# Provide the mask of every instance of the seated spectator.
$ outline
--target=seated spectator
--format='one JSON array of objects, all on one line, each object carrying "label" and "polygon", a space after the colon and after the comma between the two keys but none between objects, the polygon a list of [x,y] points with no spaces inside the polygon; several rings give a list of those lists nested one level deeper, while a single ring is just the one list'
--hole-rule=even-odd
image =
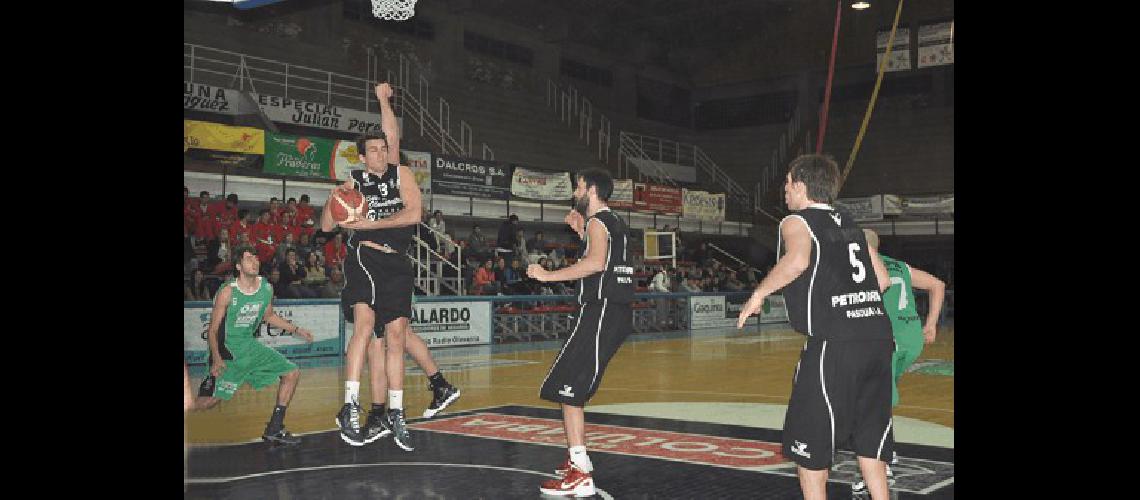
[{"label": "seated spectator", "polygon": [[317,222],[314,212],[314,208],[308,204],[311,202],[308,194],[302,194],[296,208],[297,220],[300,226],[310,228],[314,228]]},{"label": "seated spectator", "polygon": [[304,262],[308,262],[309,256],[315,250],[311,243],[311,238],[309,234],[302,232],[299,239],[299,242],[296,247],[298,254],[298,258]]},{"label": "seated spectator", "polygon": [[507,268],[503,271],[505,287],[504,288],[506,293],[515,295],[530,294],[529,287],[526,286],[525,275],[525,269],[522,268],[520,260],[514,259]]},{"label": "seated spectator", "polygon": [[192,221],[192,245],[203,245],[206,241],[214,238],[213,226],[212,221],[208,214],[211,206],[209,192],[207,191],[201,191],[197,201],[191,201],[187,214],[188,218]]},{"label": "seated spectator", "polygon": [[[277,247],[274,257],[275,262],[279,264],[285,262],[287,252],[290,250],[297,251],[297,246],[294,241],[294,237],[292,233],[285,232],[284,235],[284,239]],[[300,257],[299,251],[298,254],[298,261],[304,262]]]},{"label": "seated spectator", "polygon": [[516,244],[516,233],[518,229],[518,215],[512,214],[507,220],[503,222],[499,229],[496,245],[499,249],[506,250],[511,250]]},{"label": "seated spectator", "polygon": [[453,235],[449,233],[444,233],[440,236],[437,236],[437,241],[439,245],[439,249],[438,252],[449,256],[455,252],[457,247]]},{"label": "seated spectator", "polygon": [[443,239],[439,233],[446,233],[446,224],[443,218],[442,211],[436,209],[428,223],[429,227],[435,231],[432,233],[431,238],[427,239],[429,244],[435,244],[432,248],[438,251],[443,243]]},{"label": "seated spectator", "polygon": [[272,268],[268,274],[268,281],[273,287],[273,296],[275,299],[280,298],[285,298],[282,294],[281,274],[277,268]]},{"label": "seated spectator", "polygon": [[727,272],[727,276],[725,280],[723,285],[723,289],[727,291],[740,291],[744,289],[744,285],[736,276],[736,272],[731,270]]},{"label": "seated spectator", "polygon": [[238,197],[234,192],[226,196],[225,200],[216,202],[210,205],[206,212],[205,222],[210,225],[210,239],[216,237],[222,227],[229,227],[238,219],[238,205],[239,201]]},{"label": "seated spectator", "polygon": [[[234,223],[229,226],[228,232],[231,244],[236,243],[237,235],[241,233],[246,233],[252,236],[252,229],[256,221],[254,220],[252,214],[247,210],[243,209],[238,212],[238,218]],[[219,233],[224,229],[224,227]]]},{"label": "seated spectator", "polygon": [[552,266],[556,269],[562,268],[568,266],[565,257],[565,250],[561,247],[557,247],[551,251],[550,256],[550,262]]},{"label": "seated spectator", "polygon": [[270,224],[277,225],[281,223],[281,220],[283,209],[278,198],[276,197],[271,197],[268,210],[270,219]]},{"label": "seated spectator", "polygon": [[259,259],[263,267],[266,265],[272,265],[272,260],[276,250],[276,246],[272,236],[272,226],[268,210],[262,210],[259,215],[258,222],[254,224],[251,230],[251,239],[253,243]]},{"label": "seated spectator", "polygon": [[514,244],[511,248],[513,251],[516,258],[521,258],[528,255],[527,244],[524,232],[521,228],[516,231],[516,234]]},{"label": "seated spectator", "polygon": [[286,234],[292,234],[294,243],[299,240],[302,229],[293,222],[293,214],[283,209],[279,221],[273,227],[273,236],[275,242],[283,242]]},{"label": "seated spectator", "polygon": [[326,266],[330,268],[341,266],[347,254],[347,249],[343,241],[343,232],[337,232],[332,240],[325,245],[323,254],[326,260]]},{"label": "seated spectator", "polygon": [[200,269],[194,269],[190,281],[184,285],[184,300],[191,301],[207,301],[211,300],[211,292],[208,288],[203,271]]},{"label": "seated spectator", "polygon": [[309,253],[306,260],[305,271],[305,276],[302,283],[313,292],[314,296],[320,296],[320,291],[328,281],[328,276],[324,267],[321,263],[318,253]]},{"label": "seated spectator", "polygon": [[500,290],[495,274],[492,268],[492,263],[491,259],[486,259],[481,267],[475,273],[473,281],[473,291],[477,294],[497,294]]},{"label": "seated spectator", "polygon": [[315,298],[318,294],[305,286],[304,280],[307,274],[305,267],[297,259],[297,255],[295,249],[289,249],[286,253],[286,258],[279,266],[280,277],[282,286],[286,288],[286,293],[282,293],[282,297],[295,298]]},{"label": "seated spectator", "polygon": [[671,286],[668,274],[666,271],[665,266],[661,266],[654,275],[651,282],[648,287],[649,291],[661,293],[669,293]]},{"label": "seated spectator", "polygon": [[681,285],[682,291],[691,292],[702,292],[701,288],[699,284],[699,279],[694,277],[690,277],[684,281]]},{"label": "seated spectator", "polygon": [[475,258],[482,259],[489,256],[489,248],[488,243],[478,224],[474,224],[471,232],[466,241],[468,245],[464,253],[470,252],[470,257]]},{"label": "seated spectator", "polygon": [[526,246],[531,253],[544,253],[546,250],[546,246],[548,242],[544,239],[544,234],[542,230],[537,230],[535,236],[526,242]]},{"label": "seated spectator", "polygon": [[344,287],[343,271],[334,268],[331,272],[329,280],[324,286],[320,288],[320,296],[323,298],[339,298],[341,291]]},{"label": "seated spectator", "polygon": [[212,274],[222,274],[226,271],[217,271],[218,266],[229,266],[229,256],[230,252],[233,247],[233,242],[231,236],[226,228],[222,228],[219,233],[218,238],[209,242],[206,247],[207,252],[206,257],[206,269],[212,269]]}]

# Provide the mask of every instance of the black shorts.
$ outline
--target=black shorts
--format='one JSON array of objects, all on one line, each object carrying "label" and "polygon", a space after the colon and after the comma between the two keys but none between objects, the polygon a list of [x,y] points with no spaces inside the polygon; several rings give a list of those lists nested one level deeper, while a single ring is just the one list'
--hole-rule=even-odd
[{"label": "black shorts", "polygon": [[383,326],[399,317],[411,318],[414,273],[410,261],[405,255],[398,253],[388,253],[360,245],[356,248],[349,247],[344,263],[345,286],[341,294],[342,309],[347,322],[354,322],[353,306],[358,303],[368,304],[375,312],[375,330],[382,336]]},{"label": "black shorts", "polygon": [[615,303],[605,300],[599,303],[589,303],[580,307],[576,326],[557,356],[540,388],[540,398],[550,401],[582,407],[596,392],[608,363],[632,330],[632,309],[630,303]]},{"label": "black shorts", "polygon": [[785,457],[807,469],[820,470],[830,467],[836,448],[852,449],[858,456],[888,461],[894,452],[891,411],[893,340],[828,342],[808,338],[795,371],[792,391],[784,422],[782,451]]}]

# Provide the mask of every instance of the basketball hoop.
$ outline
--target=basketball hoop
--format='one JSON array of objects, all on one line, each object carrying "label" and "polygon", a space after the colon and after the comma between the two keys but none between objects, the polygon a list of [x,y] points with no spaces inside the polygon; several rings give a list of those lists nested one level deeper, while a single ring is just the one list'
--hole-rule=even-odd
[{"label": "basketball hoop", "polygon": [[414,14],[414,9],[416,0],[371,0],[372,6],[372,12],[375,17],[386,20],[402,21],[411,18]]}]

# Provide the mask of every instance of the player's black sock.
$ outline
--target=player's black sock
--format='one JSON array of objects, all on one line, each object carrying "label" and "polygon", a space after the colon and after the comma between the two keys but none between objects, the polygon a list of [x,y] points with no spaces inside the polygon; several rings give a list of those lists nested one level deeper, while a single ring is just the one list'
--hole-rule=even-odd
[{"label": "player's black sock", "polygon": [[274,409],[271,417],[267,425],[267,434],[272,434],[283,428],[283,420],[285,416],[287,407],[284,405],[277,405]]},{"label": "player's black sock", "polygon": [[442,374],[441,370],[432,375],[429,376],[429,382],[432,387],[442,387],[448,385],[447,381]]},{"label": "player's black sock", "polygon": [[382,402],[381,404],[372,403],[371,409],[371,413],[375,413],[379,415],[384,415],[385,406]]}]

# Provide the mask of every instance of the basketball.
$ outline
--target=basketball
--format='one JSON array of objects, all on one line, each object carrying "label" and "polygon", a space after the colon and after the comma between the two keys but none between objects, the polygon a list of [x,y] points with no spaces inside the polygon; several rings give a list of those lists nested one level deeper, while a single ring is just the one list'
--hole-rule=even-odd
[{"label": "basketball", "polygon": [[357,220],[362,218],[365,211],[365,202],[361,193],[357,190],[339,190],[334,196],[329,205],[332,217],[336,223],[349,222]]}]

